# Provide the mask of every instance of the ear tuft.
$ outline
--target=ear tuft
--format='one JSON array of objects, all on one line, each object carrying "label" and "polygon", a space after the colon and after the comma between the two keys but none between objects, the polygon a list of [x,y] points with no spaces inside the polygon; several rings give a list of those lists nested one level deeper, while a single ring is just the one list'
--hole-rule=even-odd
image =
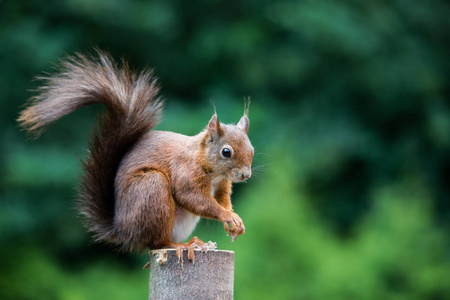
[{"label": "ear tuft", "polygon": [[242,130],[245,134],[247,134],[249,129],[249,119],[246,114],[244,117],[243,115],[237,125],[238,128]]},{"label": "ear tuft", "polygon": [[249,97],[245,98],[244,99],[244,116],[249,116],[249,112],[251,100],[251,98]]}]

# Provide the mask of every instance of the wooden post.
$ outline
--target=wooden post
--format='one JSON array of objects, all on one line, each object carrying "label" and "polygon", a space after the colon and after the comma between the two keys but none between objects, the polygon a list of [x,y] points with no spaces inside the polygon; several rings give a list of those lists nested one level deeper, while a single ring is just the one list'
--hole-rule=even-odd
[{"label": "wooden post", "polygon": [[149,299],[155,300],[168,299],[233,299],[234,277],[234,251],[210,250],[203,252],[195,249],[195,263],[189,260],[187,254],[187,250],[183,251],[182,262],[178,261],[175,249],[161,249],[149,251],[150,261]]}]

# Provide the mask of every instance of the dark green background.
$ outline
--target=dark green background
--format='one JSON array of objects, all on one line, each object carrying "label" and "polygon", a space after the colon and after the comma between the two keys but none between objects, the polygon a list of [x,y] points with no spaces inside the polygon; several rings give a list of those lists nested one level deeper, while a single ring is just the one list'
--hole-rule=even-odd
[{"label": "dark green background", "polygon": [[28,141],[15,122],[20,108],[40,84],[32,78],[53,70],[56,63],[67,54],[90,52],[96,46],[130,62],[134,69],[155,68],[166,100],[164,120],[157,128],[191,135],[203,130],[214,110],[210,102],[214,102],[222,123],[237,122],[243,111],[244,97],[252,97],[250,136],[256,150],[254,175],[248,183],[235,186],[234,200],[235,210],[244,220],[247,232],[232,244],[217,221],[202,221],[194,233],[203,239],[217,241],[220,248],[236,251],[235,299],[448,299],[450,294],[450,98],[450,6],[447,1],[392,0],[356,1],[218,1],[100,1],[94,0],[22,1],[2,0],[0,4],[0,166],[0,299],[147,299],[148,271],[140,270],[146,260],[145,254],[120,254],[105,246],[93,244],[74,208],[81,159],[86,155],[86,139],[102,107],[86,108],[62,119],[37,141]]}]

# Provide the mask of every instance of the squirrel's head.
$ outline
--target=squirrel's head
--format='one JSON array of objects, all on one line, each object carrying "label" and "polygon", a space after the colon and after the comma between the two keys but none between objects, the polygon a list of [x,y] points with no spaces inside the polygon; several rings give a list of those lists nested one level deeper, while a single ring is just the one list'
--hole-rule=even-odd
[{"label": "squirrel's head", "polygon": [[237,125],[228,125],[220,123],[216,113],[214,114],[208,124],[206,131],[206,136],[203,145],[209,171],[226,177],[233,182],[239,182],[246,181],[251,175],[251,166],[254,153],[254,149],[247,135],[249,127],[249,120],[246,114],[240,119]]}]

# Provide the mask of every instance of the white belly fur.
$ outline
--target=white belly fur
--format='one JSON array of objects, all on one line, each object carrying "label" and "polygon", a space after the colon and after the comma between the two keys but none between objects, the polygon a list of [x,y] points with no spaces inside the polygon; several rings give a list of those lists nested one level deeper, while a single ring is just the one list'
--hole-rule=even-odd
[{"label": "white belly fur", "polygon": [[189,212],[177,206],[175,214],[175,222],[172,231],[171,235],[172,241],[178,243],[182,242],[187,239],[192,232],[195,228],[200,218],[200,217]]},{"label": "white belly fur", "polygon": [[218,187],[221,182],[225,177],[221,176],[217,176],[217,177],[212,178],[211,183],[211,196],[215,197],[215,193]]}]

